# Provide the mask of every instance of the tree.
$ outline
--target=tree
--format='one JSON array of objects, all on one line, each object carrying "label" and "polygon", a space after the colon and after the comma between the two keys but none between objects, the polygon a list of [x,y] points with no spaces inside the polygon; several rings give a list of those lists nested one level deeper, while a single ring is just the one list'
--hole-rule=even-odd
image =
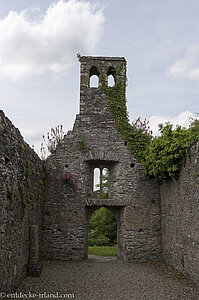
[{"label": "tree", "polygon": [[89,225],[89,246],[111,246],[117,243],[117,222],[115,217],[111,211],[106,208],[102,207],[100,208],[94,212],[90,218]]}]

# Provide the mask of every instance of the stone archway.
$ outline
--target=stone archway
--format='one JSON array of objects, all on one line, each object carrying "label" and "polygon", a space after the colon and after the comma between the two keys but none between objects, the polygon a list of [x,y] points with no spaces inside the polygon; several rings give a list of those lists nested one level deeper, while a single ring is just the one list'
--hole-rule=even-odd
[{"label": "stone archway", "polygon": [[117,222],[117,257],[119,258],[123,258],[124,246],[124,239],[123,234],[124,230],[123,225],[123,217],[124,207],[122,206],[116,206],[98,205],[100,206],[97,205],[93,206],[87,206],[86,209],[87,222],[86,231],[86,246],[85,244],[86,250],[86,258],[88,258],[88,227],[90,218],[94,211],[98,210],[99,208],[104,207],[110,210],[116,218]]}]

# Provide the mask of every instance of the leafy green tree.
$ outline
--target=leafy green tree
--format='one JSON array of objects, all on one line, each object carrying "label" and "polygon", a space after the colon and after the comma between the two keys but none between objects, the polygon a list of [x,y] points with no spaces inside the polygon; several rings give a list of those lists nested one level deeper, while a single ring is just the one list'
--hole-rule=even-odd
[{"label": "leafy green tree", "polygon": [[90,218],[89,225],[89,246],[111,246],[117,243],[117,222],[115,217],[111,211],[106,208],[102,207],[101,208],[95,211]]}]

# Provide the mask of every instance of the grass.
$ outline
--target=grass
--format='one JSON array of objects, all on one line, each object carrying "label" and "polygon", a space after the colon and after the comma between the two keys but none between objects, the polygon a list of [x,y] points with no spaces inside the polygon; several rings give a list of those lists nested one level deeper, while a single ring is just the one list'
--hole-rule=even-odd
[{"label": "grass", "polygon": [[89,246],[88,249],[88,254],[90,254],[98,256],[117,256],[117,246]]}]

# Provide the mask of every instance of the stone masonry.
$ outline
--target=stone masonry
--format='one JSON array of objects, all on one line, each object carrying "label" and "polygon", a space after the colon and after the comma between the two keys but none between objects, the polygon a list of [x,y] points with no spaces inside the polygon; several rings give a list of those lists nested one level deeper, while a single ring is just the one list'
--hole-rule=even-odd
[{"label": "stone masonry", "polygon": [[[162,260],[199,284],[199,234],[198,204],[199,200],[199,148],[198,143],[191,149],[189,159],[184,163],[179,180],[172,179],[160,184],[144,175],[143,167],[134,157],[129,150],[126,142],[122,139],[109,108],[109,103],[106,95],[102,88],[102,75],[108,85],[108,76],[114,74],[115,83],[120,77],[126,80],[126,59],[119,57],[79,57],[81,66],[80,77],[80,112],[76,117],[73,129],[66,134],[62,142],[44,164],[30,147],[26,144],[18,131],[0,110],[0,269],[0,291],[12,291],[27,273],[38,277],[41,271],[40,259],[59,260],[83,260],[88,258],[88,225],[91,214],[100,207],[106,207],[117,217],[118,257],[124,261],[139,261]],[[101,173],[104,168],[109,169],[109,184],[108,199],[96,198],[93,189],[95,168],[99,168]],[[91,76],[97,76],[99,80],[99,85],[95,87],[90,86]]]},{"label": "stone masonry", "polygon": [[0,113],[0,199],[1,203],[0,208],[0,291],[12,290],[25,275],[31,262],[29,258],[31,250],[30,247],[30,229],[31,225],[37,225],[41,232],[42,210],[42,205],[44,194],[43,169],[42,162],[36,154],[24,141],[18,129],[17,130],[1,110]]},{"label": "stone masonry", "polygon": [[163,260],[169,265],[178,270],[186,276],[199,283],[199,141],[191,149],[189,158],[188,158],[186,163],[182,168],[179,180],[172,179],[160,185],[161,198],[162,226]]},{"label": "stone masonry", "polygon": [[[73,130],[66,135],[63,142],[53,155],[49,157],[47,164],[48,171],[47,188],[47,199],[44,212],[43,227],[42,257],[46,259],[70,259],[81,260],[87,258],[88,223],[91,212],[103,206],[108,208],[116,215],[118,226],[118,256],[125,260],[161,260],[160,202],[159,187],[155,181],[144,177],[143,169],[139,162],[133,157],[119,134],[114,120],[109,110],[109,105],[106,96],[100,87],[90,87],[89,83],[93,68],[96,75],[103,74],[106,79],[108,70],[122,68],[121,76],[125,76],[126,62],[124,58],[81,57],[80,108],[80,114],[76,118]],[[93,172],[96,167],[109,169],[110,176],[109,193],[109,199],[102,199],[98,200],[93,198],[92,190]],[[76,190],[63,179],[72,173],[72,180],[78,185]],[[86,149],[80,149],[81,141],[89,141]],[[92,145],[88,146],[90,141]]]}]

